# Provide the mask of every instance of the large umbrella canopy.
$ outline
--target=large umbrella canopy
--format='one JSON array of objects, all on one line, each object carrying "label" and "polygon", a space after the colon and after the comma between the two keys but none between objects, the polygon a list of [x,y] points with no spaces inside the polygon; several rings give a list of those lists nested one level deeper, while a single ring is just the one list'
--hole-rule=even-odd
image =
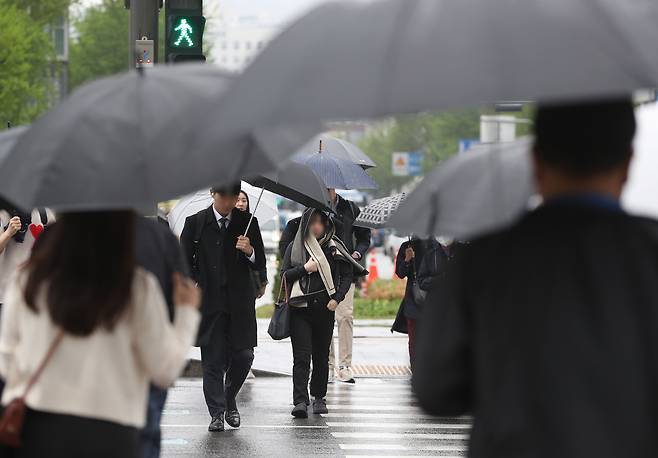
[{"label": "large umbrella canopy", "polygon": [[[285,122],[318,119],[373,117],[402,113],[482,105],[503,100],[556,100],[621,94],[633,89],[658,87],[658,2],[651,0],[384,0],[376,2],[333,2],[321,6],[291,25],[246,69],[225,101],[243,117],[252,118],[257,110],[261,119]],[[209,104],[198,115],[212,120],[219,110]]]},{"label": "large umbrella canopy", "polygon": [[362,167],[352,162],[320,152],[309,156],[296,160],[312,169],[322,180],[328,188],[343,189],[347,190],[354,189],[376,189],[377,185],[371,177],[364,171]]},{"label": "large umbrella canopy", "polygon": [[654,104],[641,107],[636,112],[638,128],[634,148],[634,157],[632,163],[628,182],[623,197],[623,204],[628,212],[658,219],[658,105]]},{"label": "large umbrella canopy", "polygon": [[282,166],[279,170],[247,180],[252,186],[263,188],[274,193],[299,203],[307,207],[313,207],[330,211],[329,203],[330,199],[328,192],[327,187],[318,175],[307,166],[295,162],[289,161]]},{"label": "large umbrella canopy", "polygon": [[377,229],[388,227],[389,221],[392,215],[399,207],[406,198],[406,193],[400,193],[391,196],[374,200],[364,207],[357,218],[354,223],[355,226]]},{"label": "large umbrella canopy", "polygon": [[512,142],[477,146],[447,160],[434,169],[407,198],[390,220],[390,226],[408,234],[447,236],[463,240],[503,227],[513,221],[527,209],[534,190],[531,158],[529,153],[531,140],[524,138]]},{"label": "large umbrella canopy", "polygon": [[[162,66],[142,72],[134,71],[98,80],[82,87],[33,124],[28,135],[23,135],[13,149],[0,171],[0,195],[22,208],[46,206],[62,210],[87,210],[111,208],[139,207],[178,196],[208,186],[236,181],[247,173],[261,173],[273,169],[319,129],[258,127],[258,123],[243,119],[245,127],[239,136],[224,130],[217,124],[206,130],[196,129],[185,133],[181,127],[190,125],[189,113],[210,97],[218,104],[232,81],[225,73],[208,65]],[[197,137],[205,137],[213,148],[201,150],[192,146]]]},{"label": "large umbrella canopy", "polygon": [[28,128],[27,126],[20,126],[11,128],[4,131],[0,132],[0,167],[2,165],[17,142],[22,135]]},{"label": "large umbrella canopy", "polygon": [[357,146],[345,140],[334,137],[319,135],[314,138],[301,148],[292,158],[302,160],[319,152],[355,163],[365,169],[376,167],[376,163]]},{"label": "large umbrella canopy", "polygon": [[[204,189],[180,199],[168,214],[167,219],[173,232],[179,237],[182,232],[186,218],[199,212],[209,207],[212,203],[212,198],[208,189]],[[254,216],[258,219],[261,225],[270,220],[278,216],[278,210],[275,197],[272,193],[265,191],[258,206],[255,210]],[[243,182],[241,185],[241,189],[246,192],[249,197],[251,210],[253,211],[260,194],[261,190]]]}]

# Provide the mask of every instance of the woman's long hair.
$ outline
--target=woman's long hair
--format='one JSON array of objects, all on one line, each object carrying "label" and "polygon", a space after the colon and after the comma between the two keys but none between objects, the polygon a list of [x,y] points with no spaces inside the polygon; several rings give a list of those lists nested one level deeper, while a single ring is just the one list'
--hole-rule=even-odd
[{"label": "woman's long hair", "polygon": [[44,287],[47,309],[53,322],[72,335],[87,336],[101,326],[111,331],[130,304],[135,263],[135,214],[130,211],[108,211],[102,212],[65,213],[60,216],[57,222],[44,233],[26,266],[28,276],[24,293],[28,307],[38,313],[37,298]]},{"label": "woman's long hair", "polygon": [[239,194],[242,194],[246,198],[247,204],[246,212],[249,213],[251,212],[250,207],[250,199],[248,194],[243,190],[241,190]]}]

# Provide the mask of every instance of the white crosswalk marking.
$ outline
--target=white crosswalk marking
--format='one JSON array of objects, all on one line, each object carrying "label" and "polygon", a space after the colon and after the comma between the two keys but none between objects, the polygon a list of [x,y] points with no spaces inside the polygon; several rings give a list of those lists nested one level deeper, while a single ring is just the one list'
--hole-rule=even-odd
[{"label": "white crosswalk marking", "polygon": [[472,419],[468,417],[448,418],[431,416],[425,413],[417,406],[409,385],[388,380],[385,384],[370,383],[369,380],[359,379],[356,385],[350,386],[339,384],[330,388],[327,397],[329,413],[322,415],[332,436],[338,440],[340,449],[348,453],[354,453],[353,457],[391,457],[393,453],[403,457],[439,455],[450,458],[462,457],[466,454]]},{"label": "white crosswalk marking", "polygon": [[411,423],[367,422],[326,422],[327,426],[332,427],[346,427],[359,429],[363,428],[394,429],[429,429],[470,430],[470,426],[461,424],[443,423]]}]

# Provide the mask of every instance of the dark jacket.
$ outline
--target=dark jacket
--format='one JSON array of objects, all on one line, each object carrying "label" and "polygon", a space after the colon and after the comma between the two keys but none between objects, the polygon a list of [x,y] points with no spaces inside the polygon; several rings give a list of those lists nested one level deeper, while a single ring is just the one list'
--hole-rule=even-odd
[{"label": "dark jacket", "polygon": [[[365,261],[365,257],[370,247],[371,241],[371,233],[370,229],[352,225],[360,213],[360,208],[354,203],[339,196],[336,208],[336,214],[331,217],[336,229],[336,236],[343,242],[350,252],[358,251],[361,255],[361,259]],[[299,227],[301,217],[292,219],[288,222],[281,236],[279,244],[279,253],[282,259],[285,251],[291,242],[293,241]]]},{"label": "dark jacket", "polygon": [[543,206],[509,229],[477,240],[459,252],[450,267],[444,286],[430,292],[426,305],[435,301],[439,307],[425,307],[424,326],[419,333],[413,387],[425,409],[435,415],[475,414],[469,457],[541,458],[620,457],[637,458],[658,456],[658,234],[658,223],[594,205],[553,203]]},{"label": "dark jacket", "polygon": [[[227,230],[226,239],[222,243],[220,230],[212,206],[200,212],[201,218],[194,215],[187,218],[181,236],[181,242],[186,259],[195,280],[203,290],[201,310],[202,317],[197,342],[199,346],[207,344],[212,330],[222,310],[231,314],[231,344],[235,350],[254,348],[257,344],[257,336],[255,314],[255,292],[251,276],[252,270],[262,270],[265,266],[265,257],[263,244],[257,220],[253,220],[247,235],[255,251],[255,263],[250,262],[244,254],[236,249],[237,238],[244,233],[251,215],[234,208],[231,214],[231,221]],[[194,242],[197,232],[197,221],[204,221],[197,249],[198,257],[198,271],[194,271]],[[219,269],[224,269],[227,282],[225,287],[220,286]]]},{"label": "dark jacket", "polygon": [[156,277],[162,289],[169,311],[169,315],[172,320],[174,315],[173,292],[173,272],[179,272],[189,276],[189,270],[183,258],[182,252],[178,241],[167,225],[162,224],[154,218],[138,217],[136,223],[136,262]]},{"label": "dark jacket", "polygon": [[[305,293],[318,293],[317,296],[323,296],[329,300],[327,295],[326,288],[318,272],[311,273],[307,273],[303,265],[294,265],[291,261],[294,239],[287,248],[283,256],[281,272],[285,279],[288,292],[289,294],[294,283],[299,280],[301,289]],[[320,246],[328,262],[336,291],[331,297],[339,303],[343,301],[351,286],[354,267],[351,262],[338,252],[335,246],[330,246],[330,241]],[[312,209],[307,209],[301,218],[306,222],[305,226],[307,229],[309,219],[312,214]],[[310,258],[305,249],[301,248],[304,254],[303,257],[305,262]],[[300,243],[305,237],[307,234],[300,234]],[[342,243],[334,237],[335,243]],[[335,229],[332,226],[331,231]]]},{"label": "dark jacket", "polygon": [[429,251],[423,257],[418,270],[417,277],[418,283],[421,289],[425,291],[429,291],[440,283],[445,276],[447,269],[449,258],[445,248],[439,244],[439,246],[433,248]]},{"label": "dark jacket", "polygon": [[[401,279],[407,279],[404,297],[403,297],[394,322],[391,331],[403,333],[407,333],[406,318],[417,319],[420,313],[420,308],[415,302],[412,291],[412,285],[415,277],[419,271],[422,261],[427,253],[440,245],[435,239],[423,240],[413,239],[415,240],[403,242],[398,251],[395,266],[395,273]],[[409,263],[405,262],[405,250],[411,245],[415,253],[414,259]]]}]

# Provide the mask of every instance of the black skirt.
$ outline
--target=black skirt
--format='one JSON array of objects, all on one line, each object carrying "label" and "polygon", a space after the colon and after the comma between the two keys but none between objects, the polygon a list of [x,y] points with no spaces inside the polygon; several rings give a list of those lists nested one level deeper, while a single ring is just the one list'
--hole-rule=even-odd
[{"label": "black skirt", "polygon": [[139,436],[138,429],[122,425],[112,422],[69,415],[49,413],[27,409],[22,437],[22,448],[15,449],[4,446],[0,446],[0,457],[13,457],[84,458],[90,457],[99,458],[139,458]]}]

